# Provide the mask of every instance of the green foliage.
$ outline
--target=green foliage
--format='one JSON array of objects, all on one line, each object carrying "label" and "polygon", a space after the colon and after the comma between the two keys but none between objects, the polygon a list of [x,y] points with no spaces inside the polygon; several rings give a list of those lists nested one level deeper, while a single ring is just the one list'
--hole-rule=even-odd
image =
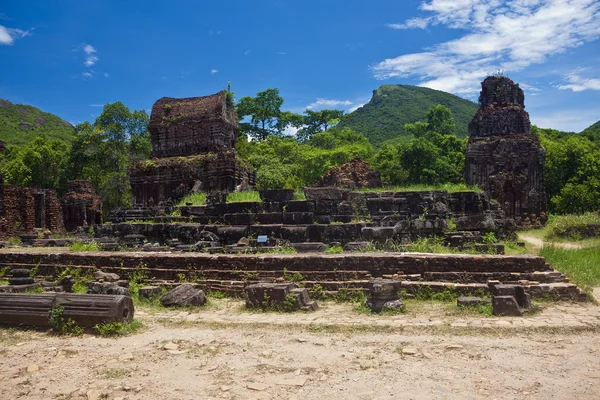
[{"label": "green foliage", "polygon": [[567,250],[549,245],[546,245],[541,249],[540,254],[554,268],[564,273],[574,283],[586,291],[590,291],[595,287],[600,285],[600,247],[596,246],[587,248]]},{"label": "green foliage", "polygon": [[532,126],[532,133],[537,135],[546,150],[546,158],[544,170],[544,180],[546,193],[549,201],[549,208],[550,212],[561,214],[581,214],[587,211],[600,211],[600,143],[595,136],[575,134],[548,129],[542,129]]},{"label": "green foliage", "polygon": [[146,265],[142,262],[140,262],[129,275],[129,289],[131,297],[135,302],[139,302],[139,289],[143,286],[148,277]]},{"label": "green foliage", "polygon": [[410,251],[414,252],[427,253],[452,253],[452,250],[447,247],[443,245],[443,238],[439,237],[422,237],[412,242],[410,247]]},{"label": "green foliage", "polygon": [[325,253],[330,254],[338,254],[343,253],[343,247],[340,245],[329,246],[325,251]]},{"label": "green foliage", "polygon": [[600,120],[592,125],[581,132],[580,135],[587,137],[590,140],[597,143],[600,143]]},{"label": "green foliage", "polygon": [[297,133],[297,140],[301,142],[305,142],[311,139],[314,134],[326,131],[331,127],[338,123],[344,114],[344,110],[325,110],[315,111],[307,109],[302,120],[302,128],[299,129]]},{"label": "green foliage", "polygon": [[316,284],[309,288],[309,295],[312,300],[318,300],[322,301],[331,299],[327,292],[322,285],[318,284]]},{"label": "green foliage", "polygon": [[84,242],[78,241],[73,243],[70,247],[71,251],[83,252],[100,251],[100,249],[98,245],[95,241],[89,242]]},{"label": "green foliage", "polygon": [[72,125],[53,114],[44,112],[35,107],[29,105],[13,104],[5,100],[0,99],[0,138],[8,146],[25,146],[37,137],[42,136],[49,140],[57,140],[67,145],[73,140],[76,131]]},{"label": "green foliage", "polygon": [[294,282],[300,282],[305,280],[304,276],[299,272],[297,271],[290,275],[287,270],[288,269],[284,267],[283,274],[283,279],[287,281]]},{"label": "green foliage", "polygon": [[94,325],[94,329],[100,336],[109,337],[120,336],[124,336],[132,334],[138,331],[143,327],[143,322],[136,320],[132,320],[122,323],[118,322],[114,322],[98,324]]},{"label": "green foliage", "polygon": [[285,188],[293,189],[314,184],[331,168],[343,164],[358,155],[364,159],[369,159],[373,153],[373,149],[365,137],[347,129],[332,128],[328,131],[315,134],[312,139],[304,143],[298,143],[294,138],[288,137],[283,138],[271,135],[262,141],[254,141],[243,143],[239,148],[240,155],[250,163],[257,173],[256,186],[258,190],[281,189]]},{"label": "green foliage", "polygon": [[488,232],[483,235],[483,243],[488,244],[493,244],[498,242],[498,241],[494,232]]},{"label": "green foliage", "polygon": [[8,243],[11,245],[16,246],[20,245],[22,241],[20,237],[16,236],[15,236],[8,238]]},{"label": "green foliage", "polygon": [[79,326],[76,322],[69,318],[65,318],[64,313],[64,307],[59,305],[53,307],[50,312],[49,320],[55,332],[61,335],[81,335],[84,331],[83,327]]},{"label": "green foliage", "polygon": [[425,301],[433,301],[452,302],[456,302],[458,295],[454,286],[452,285],[447,286],[444,290],[440,291],[435,291],[429,286],[422,285],[420,286],[416,286],[414,295],[416,300]]},{"label": "green foliage", "polygon": [[232,192],[227,195],[227,203],[246,202],[261,202],[260,195],[258,191],[241,191],[239,192]]},{"label": "green foliage", "polygon": [[207,295],[208,297],[216,299],[222,299],[227,297],[226,293],[222,292],[218,290],[210,290]]},{"label": "green foliage", "polygon": [[59,189],[59,182],[63,169],[64,160],[67,156],[68,146],[64,141],[56,139],[49,140],[45,137],[40,136],[32,140],[26,145],[19,148],[10,148],[3,156],[6,161],[2,164],[0,172],[5,176],[6,183],[22,186],[33,186],[46,188]]},{"label": "green foliage", "polygon": [[105,212],[117,207],[123,207],[131,204],[130,184],[127,170],[130,164],[147,159],[151,150],[151,144],[147,126],[150,118],[144,110],[131,112],[122,102],[105,104],[102,114],[95,121],[93,125],[87,122],[77,125],[75,137],[65,165],[65,172],[62,178],[64,186],[67,180],[78,179],[85,179],[90,180],[103,200]]},{"label": "green foliage", "polygon": [[[456,122],[456,129],[451,133],[461,138],[467,137],[468,124],[478,108],[477,104],[448,93],[421,87],[402,85],[384,85],[374,91],[373,98],[367,104],[350,114],[343,117],[338,126],[347,127],[366,136],[370,142],[377,146],[382,144],[387,140],[400,138],[411,134],[405,128],[405,124],[413,124],[421,119],[432,105],[440,104],[450,109]],[[444,126],[449,128],[449,124]]]},{"label": "green foliage", "polygon": [[566,238],[575,240],[579,240],[584,237],[583,233],[589,225],[593,225],[600,226],[600,213],[589,212],[581,215],[567,215],[557,216],[549,218],[546,228],[547,233],[546,233],[545,238],[549,239],[560,238]]},{"label": "green foliage", "polygon": [[438,185],[449,183],[462,184],[463,180],[464,156],[467,141],[458,138],[451,132],[454,126],[454,120],[449,109],[441,105],[433,105],[426,115],[428,122],[418,122],[414,124],[407,124],[405,129],[413,135],[415,139],[404,141],[396,145],[384,145],[374,158],[372,165],[379,171],[384,182],[395,185],[417,184]]},{"label": "green foliage", "polygon": [[25,293],[30,294],[39,294],[44,293],[44,289],[40,286],[36,286],[38,287],[32,287],[25,290]]},{"label": "green foliage", "polygon": [[196,193],[191,193],[185,196],[183,199],[179,201],[178,206],[184,206],[188,203],[192,203],[193,206],[203,205],[206,203],[206,199],[207,195],[205,192],[194,192]]},{"label": "green foliage", "polygon": [[244,96],[238,103],[236,109],[239,118],[250,117],[250,122],[241,122],[241,132],[257,140],[264,140],[270,135],[281,135],[285,129],[291,122],[291,114],[284,114],[281,110],[284,100],[279,94],[279,89],[270,89],[257,93],[256,97]]}]

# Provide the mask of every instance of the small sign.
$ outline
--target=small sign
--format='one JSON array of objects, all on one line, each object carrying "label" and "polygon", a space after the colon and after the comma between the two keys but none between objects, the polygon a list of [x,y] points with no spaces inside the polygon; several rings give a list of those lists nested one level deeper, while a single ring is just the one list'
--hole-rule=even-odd
[{"label": "small sign", "polygon": [[257,243],[267,243],[268,238],[267,235],[259,235],[257,238]]}]

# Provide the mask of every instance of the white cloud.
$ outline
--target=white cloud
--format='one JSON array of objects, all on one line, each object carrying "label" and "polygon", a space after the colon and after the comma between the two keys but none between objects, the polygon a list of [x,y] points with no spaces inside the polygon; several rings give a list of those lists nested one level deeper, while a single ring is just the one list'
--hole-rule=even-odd
[{"label": "white cloud", "polygon": [[102,104],[91,104],[88,106],[93,107],[104,107],[104,105]]},{"label": "white cloud", "polygon": [[430,18],[412,18],[401,24],[386,24],[386,26],[390,28],[399,30],[416,28],[425,29],[429,24],[431,20]]},{"label": "white cloud", "polygon": [[353,104],[354,103],[348,100],[334,100],[330,99],[318,98],[317,101],[310,104],[306,106],[306,109],[309,109],[326,107],[349,106]]},{"label": "white cloud", "polygon": [[275,54],[280,55],[287,55],[287,52],[279,51]]},{"label": "white cloud", "polygon": [[89,72],[84,72],[81,74],[84,79],[92,78],[93,76],[93,74]]},{"label": "white cloud", "polygon": [[362,104],[357,104],[353,106],[347,110],[346,109],[346,114],[351,113],[355,111],[359,108],[360,108],[366,104],[367,103],[360,103]]},{"label": "white cloud", "polygon": [[105,72],[103,75],[105,78],[109,78],[110,76],[110,74]]},{"label": "white cloud", "polygon": [[247,55],[251,53],[251,50],[246,50],[244,53],[244,55]]},{"label": "white cloud", "polygon": [[478,81],[495,70],[518,71],[532,64],[545,62],[548,57],[597,39],[600,35],[600,2],[596,0],[431,0],[422,2],[420,8],[433,15],[411,19],[402,24],[387,25],[395,29],[424,28],[430,25],[444,25],[450,28],[465,30],[464,34],[456,39],[438,44],[420,53],[405,54],[379,62],[371,67],[375,77],[380,79],[413,77],[421,81],[421,86],[462,94],[478,92]]},{"label": "white cloud", "polygon": [[85,54],[84,64],[86,67],[90,67],[94,65],[99,59],[96,55],[96,50],[92,45],[88,44],[83,44],[81,48]]},{"label": "white cloud", "polygon": [[213,75],[219,72],[220,71],[216,69],[212,69],[210,72],[211,75]]},{"label": "white cloud", "polygon": [[570,73],[565,77],[565,81],[569,83],[558,85],[557,87],[562,90],[571,90],[574,92],[579,92],[587,90],[600,90],[600,79],[594,78],[587,78],[580,76],[583,69],[579,69]]},{"label": "white cloud", "polygon": [[30,30],[25,31],[18,29],[10,28],[0,25],[0,45],[12,45],[16,39],[20,39],[31,35],[31,31],[35,28],[28,29]]}]

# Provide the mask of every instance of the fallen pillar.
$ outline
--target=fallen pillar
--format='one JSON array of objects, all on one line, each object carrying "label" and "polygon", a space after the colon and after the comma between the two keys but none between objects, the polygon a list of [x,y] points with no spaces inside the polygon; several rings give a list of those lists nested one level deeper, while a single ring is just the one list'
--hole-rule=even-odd
[{"label": "fallen pillar", "polygon": [[113,322],[125,322],[133,319],[134,307],[132,299],[126,296],[118,295],[73,294],[65,293],[31,294],[12,293],[0,293],[0,324],[15,325],[51,327],[50,314],[52,309],[59,306],[64,308],[64,319],[71,319],[81,327],[92,327],[97,324]]}]

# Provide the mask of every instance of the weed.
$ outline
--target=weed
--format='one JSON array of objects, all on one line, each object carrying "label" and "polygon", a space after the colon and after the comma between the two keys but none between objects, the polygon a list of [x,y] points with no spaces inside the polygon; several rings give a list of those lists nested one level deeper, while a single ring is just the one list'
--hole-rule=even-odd
[{"label": "weed", "polygon": [[79,326],[76,322],[69,318],[64,318],[64,307],[59,305],[53,307],[50,312],[49,320],[55,332],[61,335],[81,335],[84,331],[83,327]]},{"label": "weed", "polygon": [[143,323],[137,320],[133,320],[122,323],[118,322],[103,323],[94,325],[94,329],[99,335],[107,337],[114,336],[121,336],[133,334],[143,327]]},{"label": "weed", "polygon": [[540,252],[540,256],[544,257],[554,268],[566,274],[572,282],[576,284],[588,292],[600,284],[600,247],[593,247],[578,249],[565,249],[553,246],[544,246]]},{"label": "weed", "polygon": [[88,243],[79,241],[74,243],[69,248],[73,251],[80,252],[84,252],[99,251],[100,249],[98,245],[95,241],[89,242]]},{"label": "weed", "polygon": [[194,192],[196,193],[191,193],[187,195],[181,200],[179,201],[178,206],[186,206],[188,202],[189,203],[190,203],[194,206],[202,205],[206,204],[206,200],[207,194],[204,192]]},{"label": "weed", "polygon": [[323,286],[319,284],[316,284],[309,288],[309,294],[311,299],[324,301],[325,300],[329,300],[330,298],[329,294],[327,292],[323,287]]},{"label": "weed", "polygon": [[8,240],[8,243],[11,245],[16,246],[20,245],[22,241],[20,237],[16,236],[12,237],[11,236]]},{"label": "weed", "polygon": [[493,232],[488,232],[483,235],[483,242],[486,244],[492,244],[497,243],[497,239],[495,233]]},{"label": "weed", "polygon": [[227,297],[226,293],[216,290],[210,290],[207,295],[208,297],[216,299],[222,299]]},{"label": "weed", "polygon": [[325,253],[330,254],[339,254],[343,252],[343,247],[340,245],[335,245],[330,247],[325,250]]},{"label": "weed", "polygon": [[258,191],[241,191],[239,192],[232,192],[228,194],[227,199],[227,203],[242,202],[261,202],[260,196]]},{"label": "weed", "polygon": [[283,274],[283,279],[287,281],[294,282],[300,282],[305,280],[304,276],[299,272],[295,271],[292,275],[288,274],[287,268],[284,267]]},{"label": "weed", "polygon": [[146,270],[146,265],[141,261],[134,269],[130,274],[129,279],[129,289],[131,296],[134,301],[139,301],[139,290],[143,285],[143,283],[148,277]]},{"label": "weed", "polygon": [[25,293],[30,294],[37,294],[44,293],[44,289],[40,286],[36,286],[36,287],[27,288],[25,291]]}]

